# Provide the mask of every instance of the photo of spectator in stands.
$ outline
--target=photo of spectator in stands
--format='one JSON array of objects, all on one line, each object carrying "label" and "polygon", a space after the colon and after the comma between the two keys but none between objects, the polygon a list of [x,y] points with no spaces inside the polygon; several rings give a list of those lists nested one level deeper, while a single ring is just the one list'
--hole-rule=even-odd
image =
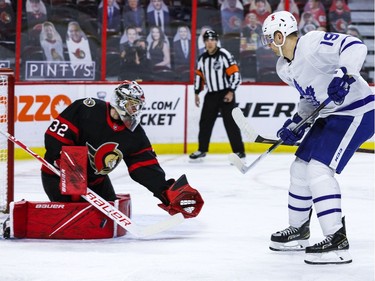
[{"label": "photo of spectator in stands", "polygon": [[45,4],[40,0],[26,0],[26,5],[27,23],[28,27],[29,37],[30,40],[35,42],[39,41],[39,36],[41,29],[41,24],[46,21],[47,21],[47,12]]},{"label": "photo of spectator in stands", "polygon": [[145,74],[149,69],[149,61],[147,57],[147,41],[139,37],[136,27],[128,27],[121,38],[120,43],[120,47],[121,67],[120,76],[123,80],[127,79],[131,80],[140,79],[145,79]]},{"label": "photo of spectator in stands", "polygon": [[264,45],[260,44],[256,51],[256,82],[281,82],[281,80],[277,74],[275,68],[276,62],[277,64],[278,57],[274,55],[273,51],[271,49],[268,45]]},{"label": "photo of spectator in stands", "polygon": [[[300,14],[299,9],[297,5],[294,0],[286,0],[289,1],[289,12],[293,14],[293,15],[299,23],[300,20]],[[275,12],[278,11],[284,11],[285,9],[285,0],[280,0],[280,1],[276,8]]]},{"label": "photo of spectator in stands", "polygon": [[147,38],[148,44],[148,58],[150,59],[150,63],[153,70],[165,69],[166,68],[171,69],[171,59],[170,48],[168,39],[164,33],[163,33],[161,27],[155,26],[150,28],[150,33]]},{"label": "photo of spectator in stands", "polygon": [[[327,31],[327,18],[324,6],[320,0],[309,0],[306,4],[304,8],[304,12],[308,12],[312,15],[316,22],[318,22],[319,26],[317,30]],[[302,19],[302,14],[301,17]]]},{"label": "photo of spectator in stands", "polygon": [[140,5],[140,0],[126,0],[125,3],[122,16],[124,28],[125,31],[128,27],[136,27],[137,31],[138,34],[142,34],[145,35],[146,33],[146,21],[145,12],[144,8]]},{"label": "photo of spectator in stands", "polygon": [[186,26],[179,26],[176,33],[174,37],[173,45],[174,57],[174,68],[175,70],[180,72],[184,71],[190,67],[191,39],[191,33],[189,27],[185,25]]},{"label": "photo of spectator in stands", "polygon": [[230,33],[238,33],[238,35],[241,31],[242,24],[244,17],[244,12],[243,7],[240,1],[238,0],[224,0],[224,1],[221,6],[221,18],[223,34]]},{"label": "photo of spectator in stands", "polygon": [[[114,0],[107,0],[107,32],[116,33],[120,33],[121,31],[121,14],[120,7],[116,1]],[[103,1],[101,1],[98,8],[98,18],[100,25],[101,26],[103,15]]]},{"label": "photo of spectator in stands", "polygon": [[0,40],[3,41],[15,41],[16,21],[15,14],[13,8],[8,0],[0,0]]},{"label": "photo of spectator in stands", "polygon": [[363,38],[357,27],[353,25],[349,25],[347,28],[346,34],[356,37],[363,41]]},{"label": "photo of spectator in stands", "polygon": [[[246,14],[251,11],[256,10],[256,4],[255,0],[247,0],[242,2],[244,7],[245,13]],[[269,12],[270,14],[273,11],[271,6],[268,0],[266,1],[265,2],[265,10]],[[280,0],[276,0],[277,2]]]},{"label": "photo of spectator in stands", "polygon": [[83,65],[81,64],[92,65],[92,58],[90,49],[89,42],[85,34],[82,30],[78,22],[73,21],[68,24],[66,43],[69,55],[70,62],[74,65]]},{"label": "photo of spectator in stands", "polygon": [[47,21],[42,24],[42,30],[40,34],[40,44],[43,50],[44,55],[46,61],[64,61],[63,50],[63,44],[62,39],[60,35],[56,30],[53,23]]},{"label": "photo of spectator in stands", "polygon": [[271,14],[270,8],[271,9],[269,4],[267,0],[255,0],[254,3],[254,5],[250,5],[250,12],[255,13],[260,24],[263,24],[264,20]]},{"label": "photo of spectator in stands", "polygon": [[[356,26],[352,25],[348,25],[350,26],[347,26],[346,34],[353,36],[363,41],[363,37]],[[373,83],[373,79],[370,77],[369,73],[370,72],[366,70],[365,63],[362,67],[362,68],[360,71],[361,76],[367,81],[370,83]],[[372,61],[374,64],[373,60]],[[373,67],[372,68],[373,70]]]},{"label": "photo of spectator in stands", "polygon": [[320,26],[319,23],[313,16],[310,12],[303,12],[301,16],[301,19],[298,26],[299,31],[301,35],[303,35],[309,32],[314,30],[318,30],[319,26]]},{"label": "photo of spectator in stands", "polygon": [[344,0],[333,0],[332,4],[330,7],[328,16],[329,18],[330,27],[330,31],[333,32],[345,33],[349,24],[351,24],[351,14],[350,10],[348,6],[345,2]]},{"label": "photo of spectator in stands", "polygon": [[167,35],[170,35],[170,18],[169,9],[167,5],[165,4],[163,0],[150,0],[150,2],[147,8],[147,18],[148,26],[151,32],[151,27],[156,26],[160,27],[163,32]]},{"label": "photo of spectator in stands", "polygon": [[259,22],[255,13],[250,12],[246,16],[243,24],[241,36],[241,41],[240,50],[241,52],[248,51],[255,51],[258,46],[260,36],[261,38],[262,32],[262,26]]}]

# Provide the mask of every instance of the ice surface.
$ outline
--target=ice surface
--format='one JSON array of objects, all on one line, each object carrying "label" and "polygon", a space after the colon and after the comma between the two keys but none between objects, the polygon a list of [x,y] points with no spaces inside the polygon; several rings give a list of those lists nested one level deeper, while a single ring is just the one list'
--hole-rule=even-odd
[{"label": "ice surface", "polygon": [[[0,281],[52,281],[83,280],[97,281],[101,280],[122,281],[169,281],[201,280],[226,281],[238,280],[271,281],[363,281],[374,280],[374,155],[357,153],[342,174],[337,176],[342,192],[342,206],[347,225],[347,231],[353,263],[345,265],[325,266],[308,265],[303,262],[304,253],[285,253],[273,252],[268,249],[270,234],[287,226],[287,192],[289,177],[289,167],[294,155],[273,153],[244,175],[228,164],[227,155],[208,155],[202,163],[189,163],[187,155],[160,155],[159,160],[168,177],[177,178],[185,172],[191,185],[200,191],[205,201],[201,214],[197,218],[188,220],[168,231],[145,239],[137,239],[129,234],[120,238],[104,240],[69,241],[65,240],[34,240],[30,239],[10,240],[0,239]],[[140,225],[147,225],[165,219],[167,214],[157,206],[158,200],[153,197],[149,191],[131,180],[124,165],[120,165],[111,176],[117,193],[131,193],[133,209],[133,220]],[[42,188],[39,172],[39,161],[16,161],[15,197],[16,201],[23,199],[31,201],[48,200]],[[319,242],[324,238],[314,213],[311,225],[311,243]],[[259,154],[251,154],[246,158],[249,163]]]}]

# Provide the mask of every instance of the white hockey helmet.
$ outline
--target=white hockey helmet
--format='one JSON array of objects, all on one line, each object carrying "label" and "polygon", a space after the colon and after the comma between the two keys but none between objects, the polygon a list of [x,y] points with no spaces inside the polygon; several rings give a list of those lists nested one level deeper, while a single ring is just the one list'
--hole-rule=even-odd
[{"label": "white hockey helmet", "polygon": [[126,80],[121,84],[115,88],[113,97],[110,103],[113,108],[115,109],[126,126],[126,127],[132,131],[136,128],[140,121],[139,116],[145,104],[145,98],[144,93],[142,89],[139,84],[135,81],[130,81]]},{"label": "white hockey helmet", "polygon": [[[286,36],[297,31],[298,31],[298,26],[297,21],[291,13],[287,11],[280,11],[270,14],[265,20],[262,27],[263,34],[261,37],[263,45],[267,45],[271,43],[275,44],[275,46],[280,47],[284,45]],[[283,42],[279,45],[274,43],[274,34],[277,31],[281,32],[284,36]]]}]

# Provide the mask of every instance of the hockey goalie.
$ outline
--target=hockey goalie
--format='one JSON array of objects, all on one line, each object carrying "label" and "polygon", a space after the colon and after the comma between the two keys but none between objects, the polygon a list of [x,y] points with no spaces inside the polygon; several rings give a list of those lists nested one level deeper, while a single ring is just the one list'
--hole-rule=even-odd
[{"label": "hockey goalie", "polygon": [[[158,161],[155,153],[145,132],[140,124],[140,115],[145,103],[144,91],[136,81],[125,81],[115,88],[111,102],[107,102],[93,98],[80,99],[74,102],[63,111],[51,124],[45,132],[45,144],[46,152],[43,160],[54,168],[50,169],[48,165],[42,165],[41,174],[43,187],[51,202],[32,202],[24,201],[11,203],[10,219],[4,225],[4,237],[28,238],[92,239],[107,238],[124,235],[127,231],[117,227],[111,218],[101,213],[82,198],[86,193],[88,188],[112,204],[129,218],[131,214],[131,200],[129,194],[116,194],[108,174],[116,168],[121,161],[125,162],[130,176],[134,181],[147,188],[157,198],[162,202],[158,205],[171,215],[182,214],[184,218],[192,218],[197,216],[200,212],[204,202],[199,192],[190,186],[184,174],[178,180],[170,179],[166,180],[166,176]],[[58,176],[54,171],[55,167],[59,172]]]}]

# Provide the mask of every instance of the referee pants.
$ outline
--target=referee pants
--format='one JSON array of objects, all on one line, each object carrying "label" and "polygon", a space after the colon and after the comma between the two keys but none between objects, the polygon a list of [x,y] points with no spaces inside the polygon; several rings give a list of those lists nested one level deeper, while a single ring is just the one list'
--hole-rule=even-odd
[{"label": "referee pants", "polygon": [[244,152],[244,145],[242,141],[241,133],[232,116],[232,111],[235,106],[235,94],[231,103],[224,102],[224,97],[229,90],[223,90],[225,91],[207,93],[205,96],[202,110],[199,125],[199,134],[198,136],[199,146],[198,150],[202,152],[207,152],[209,147],[209,143],[214,125],[220,111],[224,124],[230,143],[233,153]]}]

